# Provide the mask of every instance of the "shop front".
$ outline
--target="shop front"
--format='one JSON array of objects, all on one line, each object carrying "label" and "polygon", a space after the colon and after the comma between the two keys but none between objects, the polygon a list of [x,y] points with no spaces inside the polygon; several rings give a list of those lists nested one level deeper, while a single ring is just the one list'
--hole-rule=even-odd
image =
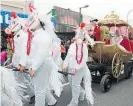
[{"label": "shop front", "polygon": [[[5,27],[7,27],[9,23],[11,16],[11,12],[5,11],[0,10],[0,21],[1,27],[1,31],[4,31]],[[21,18],[27,18],[28,16],[28,15],[20,13],[17,13],[17,15]]]}]

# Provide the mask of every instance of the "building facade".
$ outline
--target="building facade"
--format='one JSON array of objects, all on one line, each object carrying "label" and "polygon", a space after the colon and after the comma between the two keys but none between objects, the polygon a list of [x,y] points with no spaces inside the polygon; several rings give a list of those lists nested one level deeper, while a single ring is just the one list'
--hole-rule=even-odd
[{"label": "building facade", "polygon": [[1,0],[1,5],[0,3],[1,7],[1,10],[11,12],[13,11],[19,13],[28,14],[29,13],[28,4],[30,3],[34,4],[34,0]]},{"label": "building facade", "polygon": [[91,17],[86,15],[81,15],[81,18],[79,12],[76,12],[69,9],[65,9],[60,7],[54,6],[52,10],[47,14],[50,15],[50,16],[55,27],[55,30],[58,32],[71,32],[75,31],[75,27],[76,29],[79,25],[79,20],[80,18],[81,22],[90,23],[90,20],[94,18]]}]

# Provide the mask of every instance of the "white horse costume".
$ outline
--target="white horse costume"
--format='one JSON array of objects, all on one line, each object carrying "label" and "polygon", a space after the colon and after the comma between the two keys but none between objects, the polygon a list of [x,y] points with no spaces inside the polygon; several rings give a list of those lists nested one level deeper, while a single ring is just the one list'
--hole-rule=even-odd
[{"label": "white horse costume", "polygon": [[28,99],[27,100],[28,96],[24,96],[24,92],[26,92],[23,90],[26,90],[26,86],[22,84],[17,83],[17,80],[16,82],[15,77],[13,71],[11,69],[3,68],[5,67],[0,67],[1,72],[0,76],[1,80],[1,93],[2,101],[1,99],[2,106],[22,106],[24,101],[25,103]]},{"label": "white horse costume", "polygon": [[94,39],[93,39],[88,35],[88,31],[87,27],[85,23],[81,23],[80,27],[76,29],[76,33],[75,38],[78,39],[76,38],[81,38],[83,41],[84,38],[88,41],[89,45],[94,46],[95,44]]},{"label": "white horse costume", "polygon": [[62,62],[61,53],[60,46],[61,42],[60,38],[58,38],[54,31],[54,27],[49,17],[47,17],[48,19],[43,21],[46,23],[45,26],[46,31],[50,34],[53,40],[52,47],[52,57],[54,61],[54,66],[53,70],[51,74],[50,81],[51,88],[55,91],[55,94],[59,97],[60,97],[62,90],[63,84],[61,83],[65,82],[64,77],[63,79],[63,75],[59,74],[58,71],[61,70],[62,70]]},{"label": "white horse costume", "polygon": [[[14,68],[18,68],[21,66],[19,65],[24,66],[27,68],[27,56],[28,58],[27,51],[27,47],[28,37],[28,33],[23,30],[25,23],[24,25],[25,21],[24,20],[18,17],[16,13],[12,12],[12,17],[11,24],[8,24],[10,25],[6,28],[5,32],[8,34],[12,33],[13,31],[14,33],[13,42],[11,46],[12,46],[13,52],[13,54],[11,66],[16,67]],[[25,74],[21,72],[14,72],[15,80],[20,84],[24,84],[26,87],[27,85],[26,94],[29,95],[29,100],[30,102],[30,98],[34,96],[34,92],[33,87],[30,81],[30,78],[28,74]]]},{"label": "white horse costume", "polygon": [[60,46],[57,42],[53,42],[52,49],[52,55],[54,62],[54,68],[51,75],[50,82],[52,88],[55,92],[55,93],[59,98],[63,89],[63,84],[65,81],[66,80],[62,77],[64,76],[57,72],[62,70],[62,62],[63,64],[61,56]]},{"label": "white horse costume", "polygon": [[[87,45],[83,43],[83,39],[85,38],[89,41],[92,46],[95,44],[94,42],[87,33],[87,31],[84,31],[81,27],[79,31],[78,29],[78,32],[76,36],[76,41],[72,44],[71,44],[67,55],[63,65],[65,68],[68,67],[68,71],[71,73],[75,73],[75,75],[73,76],[69,75],[68,77],[70,85],[71,85],[72,91],[72,99],[69,105],[67,106],[77,106],[78,104],[78,99],[83,100],[84,100],[85,93],[86,95],[87,102],[91,104],[92,106],[94,103],[92,92],[91,83],[91,77],[90,70],[88,68],[86,63],[88,59],[88,50]],[[80,85],[80,84],[82,81],[83,78],[84,80],[85,90],[83,90],[83,89]]]},{"label": "white horse costume", "polygon": [[[46,16],[48,15],[44,15],[38,18],[43,22],[44,26],[43,26],[46,32],[51,36],[52,42],[51,51],[53,60],[50,62],[52,63],[54,68],[53,69],[51,73],[50,80],[50,88],[55,91],[55,94],[59,97],[60,97],[62,89],[63,84],[61,83],[64,82],[65,82],[63,76],[57,72],[59,71],[57,70],[61,70],[62,64],[61,54],[60,49],[60,45],[61,41],[57,36],[54,31],[54,27],[52,21],[51,23],[50,17]],[[36,10],[33,6],[30,6],[32,11],[35,12],[32,14],[38,14]],[[48,101],[50,101],[49,99]],[[47,96],[46,97],[47,99]]]},{"label": "white horse costume", "polygon": [[28,18],[26,25],[32,32],[33,30],[33,37],[31,43],[31,51],[28,60],[29,62],[27,63],[31,66],[30,67],[29,69],[35,72],[35,76],[32,77],[33,84],[35,92],[35,106],[44,106],[45,104],[45,99],[47,100],[48,104],[48,105],[52,106],[52,105],[56,104],[56,100],[51,93],[50,90],[49,86],[51,73],[54,67],[54,63],[51,55],[52,39],[52,37],[48,32],[46,29],[47,29],[47,25],[46,23],[48,18],[44,15],[38,15],[35,8],[30,4],[29,6],[30,8],[31,13]]}]

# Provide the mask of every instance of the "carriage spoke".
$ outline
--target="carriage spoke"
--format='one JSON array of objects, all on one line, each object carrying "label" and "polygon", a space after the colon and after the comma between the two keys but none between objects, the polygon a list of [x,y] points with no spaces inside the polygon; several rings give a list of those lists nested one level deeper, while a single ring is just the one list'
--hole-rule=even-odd
[{"label": "carriage spoke", "polygon": [[112,73],[115,78],[118,78],[121,73],[121,68],[123,61],[122,63],[122,58],[120,54],[116,53],[114,56],[113,60],[112,61]]}]

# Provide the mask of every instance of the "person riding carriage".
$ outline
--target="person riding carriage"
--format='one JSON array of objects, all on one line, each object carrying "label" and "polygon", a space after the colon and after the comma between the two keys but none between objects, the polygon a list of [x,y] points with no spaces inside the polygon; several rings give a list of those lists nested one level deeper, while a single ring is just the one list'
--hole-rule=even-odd
[{"label": "person riding carriage", "polygon": [[127,23],[124,21],[119,19],[119,15],[118,17],[115,13],[114,15],[114,11],[112,11],[111,15],[106,15],[103,20],[99,20],[98,24],[100,27],[100,35],[101,41],[103,41],[107,44],[118,44],[124,47],[127,51],[131,51],[133,54],[133,41],[128,38],[130,38],[129,35],[130,35],[129,33],[129,29],[133,29],[132,26],[131,26]]}]

